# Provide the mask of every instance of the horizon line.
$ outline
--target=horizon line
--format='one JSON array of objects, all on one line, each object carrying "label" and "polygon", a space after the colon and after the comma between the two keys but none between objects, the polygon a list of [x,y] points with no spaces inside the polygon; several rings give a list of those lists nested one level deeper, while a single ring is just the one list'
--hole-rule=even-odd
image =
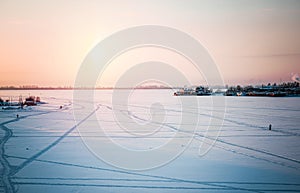
[{"label": "horizon line", "polygon": [[[174,86],[172,87],[160,85],[152,85],[133,87],[117,87],[107,86],[99,87],[101,86],[95,87],[86,87],[82,86],[82,87],[62,86],[47,86],[29,85],[25,85],[23,86],[0,86],[0,90],[102,90],[123,89],[176,89],[186,87],[186,85],[182,86]],[[267,86],[268,84],[275,85],[273,84],[278,85],[286,83],[294,83],[298,81],[284,81],[280,83],[275,82],[266,84],[263,83],[259,84],[243,84],[245,85],[240,84],[236,84],[214,85],[209,85],[211,86],[201,84],[197,85],[191,85],[187,87],[190,87],[203,86],[219,88],[223,88],[237,86]]]}]

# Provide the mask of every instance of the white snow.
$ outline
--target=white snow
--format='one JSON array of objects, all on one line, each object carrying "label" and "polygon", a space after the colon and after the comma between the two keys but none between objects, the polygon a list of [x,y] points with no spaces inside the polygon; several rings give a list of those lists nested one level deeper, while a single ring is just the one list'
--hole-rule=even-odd
[{"label": "white snow", "polygon": [[[173,90],[136,90],[131,94],[127,105],[112,102],[112,90],[96,90],[94,96],[95,102],[91,101],[72,102],[73,91],[30,91],[30,95],[38,95],[48,103],[20,110],[0,110],[0,116],[1,160],[0,171],[2,175],[0,190],[8,192],[28,193],[35,192],[51,193],[56,192],[199,192],[300,192],[300,186],[300,118],[300,97],[282,98],[236,97],[226,97],[226,111],[221,131],[212,149],[203,156],[199,156],[199,149],[205,136],[207,137],[207,142],[211,142],[218,131],[219,125],[215,125],[214,129],[206,131],[211,122],[211,111],[222,111],[221,107],[213,108],[211,97],[195,97],[185,98],[172,96]],[[161,167],[145,170],[127,170],[121,167],[127,164],[131,166],[142,166],[148,160],[150,164],[156,163]],[[11,96],[28,95],[28,91],[1,91],[0,95]],[[181,122],[185,115],[192,123],[198,116],[199,120],[198,125],[186,123],[183,133]],[[196,100],[199,105],[182,107],[182,100]],[[93,108],[99,108],[89,117],[85,117],[87,108],[92,103]],[[73,113],[83,115],[84,120],[74,120]],[[272,131],[268,130],[268,125],[272,123]],[[9,130],[13,135],[7,137]],[[21,115],[19,119],[15,118],[17,114]],[[124,119],[118,120],[120,115]],[[63,108],[59,109],[60,104]]]}]

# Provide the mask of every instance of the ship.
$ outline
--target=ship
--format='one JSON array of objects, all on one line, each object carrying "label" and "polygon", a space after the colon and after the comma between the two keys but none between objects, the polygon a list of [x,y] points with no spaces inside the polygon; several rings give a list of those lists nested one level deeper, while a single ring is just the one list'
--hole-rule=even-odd
[{"label": "ship", "polygon": [[179,90],[174,93],[174,96],[209,96],[213,93],[212,92],[208,87],[199,86],[194,89],[190,88],[188,88],[186,87]]}]

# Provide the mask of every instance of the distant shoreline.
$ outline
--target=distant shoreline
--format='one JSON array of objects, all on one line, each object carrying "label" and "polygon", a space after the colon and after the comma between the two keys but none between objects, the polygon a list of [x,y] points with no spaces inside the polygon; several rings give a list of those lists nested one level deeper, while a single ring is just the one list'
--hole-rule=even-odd
[{"label": "distant shoreline", "polygon": [[176,88],[167,88],[169,87],[163,88],[159,88],[161,87],[155,88],[142,88],[136,87],[138,88],[0,88],[0,90],[109,90],[120,89],[124,90],[133,89],[143,89],[147,90],[151,89],[155,90],[160,89],[177,89],[180,87]]}]

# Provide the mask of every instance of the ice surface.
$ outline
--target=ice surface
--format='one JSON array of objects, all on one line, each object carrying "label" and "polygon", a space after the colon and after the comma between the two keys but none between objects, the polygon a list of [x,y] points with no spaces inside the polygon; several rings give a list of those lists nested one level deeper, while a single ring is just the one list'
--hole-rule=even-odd
[{"label": "ice surface", "polygon": [[[216,117],[224,121],[218,138],[212,149],[203,156],[198,156],[199,148],[206,137],[208,141],[212,140],[211,136],[218,134],[218,124],[215,129],[206,130],[211,123],[211,111],[223,111],[220,107],[213,108],[211,97],[197,97],[185,98],[172,96],[173,90],[134,90],[127,104],[112,103],[112,90],[97,90],[94,97],[95,101],[84,101],[77,103],[72,101],[72,91],[30,91],[32,95],[38,95],[48,103],[43,105],[27,108],[23,110],[0,110],[1,160],[0,171],[2,175],[0,191],[25,193],[40,192],[161,192],[300,192],[300,126],[300,97],[284,98],[232,97],[226,97],[226,112],[225,117]],[[113,155],[117,163],[127,162],[139,164],[143,158],[138,156],[128,157],[120,151],[115,151],[111,144],[115,144],[129,151],[149,153],[157,150],[157,157],[149,157],[154,161],[182,151],[182,154],[159,167],[143,171],[127,170],[107,162],[106,158],[94,154],[98,151],[88,146],[89,142]],[[82,117],[86,115],[84,110],[91,104],[96,110],[93,115],[82,120],[74,120],[73,113],[81,113]],[[188,129],[182,132],[181,123],[183,115],[188,115],[191,121],[198,117],[199,121],[198,125],[186,123]],[[1,91],[0,95],[15,96],[29,94],[18,91]],[[198,106],[188,106],[182,108],[182,100],[195,100],[199,102]],[[153,121],[153,116],[164,117],[163,124]],[[118,113],[125,115],[123,122],[117,119]],[[272,123],[272,131],[268,130],[268,125]],[[76,128],[76,124],[80,125],[84,130]],[[15,118],[17,114],[21,115],[19,119]],[[155,103],[163,106],[152,106]],[[171,146],[166,145],[173,141]],[[63,108],[59,109],[60,104]]]}]

